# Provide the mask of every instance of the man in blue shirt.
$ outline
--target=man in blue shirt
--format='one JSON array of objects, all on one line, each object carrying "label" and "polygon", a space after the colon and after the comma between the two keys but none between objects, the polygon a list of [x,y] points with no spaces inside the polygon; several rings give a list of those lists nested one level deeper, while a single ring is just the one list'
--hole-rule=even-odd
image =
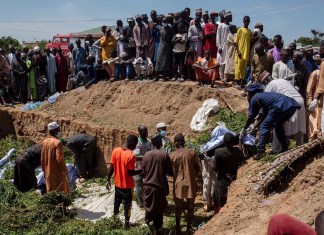
[{"label": "man in blue shirt", "polygon": [[75,43],[76,43],[77,47],[72,50],[73,64],[75,72],[75,74],[77,74],[79,70],[82,65],[86,64],[86,52],[84,48],[82,46],[81,48],[81,43],[80,39],[77,39]]},{"label": "man in blue shirt", "polygon": [[276,132],[278,139],[281,144],[282,148],[281,152],[284,152],[288,150],[288,145],[283,124],[287,121],[294,115],[295,111],[301,107],[294,99],[278,93],[267,92],[263,92],[263,87],[259,84],[251,84],[247,89],[248,93],[249,105],[249,117],[244,127],[241,131],[241,136],[246,135],[247,129],[254,121],[255,117],[259,114],[259,121],[264,117],[259,129],[259,139],[257,149],[257,155],[253,157],[256,160],[260,159],[265,152],[265,147],[271,131],[274,128]]}]

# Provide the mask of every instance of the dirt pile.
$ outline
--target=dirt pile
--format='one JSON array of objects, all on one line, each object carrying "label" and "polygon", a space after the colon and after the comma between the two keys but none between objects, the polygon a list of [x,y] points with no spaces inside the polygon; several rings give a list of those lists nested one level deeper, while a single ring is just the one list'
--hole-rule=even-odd
[{"label": "dirt pile", "polygon": [[308,224],[313,225],[315,217],[320,211],[324,209],[324,182],[323,178],[324,162],[324,158],[322,154],[321,158],[316,159],[305,167],[289,184],[287,189],[278,193],[274,193],[267,197],[256,194],[253,188],[255,184],[252,179],[260,170],[265,167],[250,159],[239,171],[238,178],[230,187],[227,205],[200,230],[195,234],[238,234],[255,235],[266,234],[269,219],[273,214],[280,213],[287,213]]},{"label": "dirt pile", "polygon": [[127,84],[120,82],[111,83],[105,82],[100,82],[87,90],[77,89],[69,92],[57,102],[52,105],[47,105],[40,109],[54,117],[69,118],[71,121],[76,120],[112,129],[121,129],[137,132],[137,126],[141,124],[148,126],[150,134],[154,133],[156,123],[161,122],[166,122],[169,126],[168,131],[171,136],[181,132],[187,135],[192,134],[189,127],[191,119],[196,112],[202,105],[203,101],[209,98],[216,98],[220,103],[222,108],[227,106],[219,96],[225,99],[235,111],[240,112],[246,111],[248,106],[247,101],[241,96],[240,91],[233,88],[215,89],[195,86],[194,84],[189,82],[181,84],[173,83],[131,82]]}]

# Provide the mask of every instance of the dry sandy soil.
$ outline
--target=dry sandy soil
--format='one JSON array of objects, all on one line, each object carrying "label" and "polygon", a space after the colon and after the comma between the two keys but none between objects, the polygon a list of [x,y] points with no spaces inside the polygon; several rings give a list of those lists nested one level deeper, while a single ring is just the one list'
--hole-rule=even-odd
[{"label": "dry sandy soil", "polygon": [[221,210],[219,214],[215,216],[203,227],[195,234],[213,234],[228,235],[232,234],[257,235],[266,234],[269,219],[273,214],[280,213],[286,213],[312,226],[315,218],[320,211],[324,210],[324,178],[323,174],[324,168],[324,158],[322,154],[320,158],[316,159],[308,165],[293,178],[290,182],[287,189],[282,190],[278,193],[275,192],[267,197],[257,194],[254,190],[255,183],[252,176],[259,173],[264,166],[252,160],[248,160],[247,164],[240,168],[237,180],[232,183],[228,193],[229,197],[226,205]]},{"label": "dry sandy soil", "polygon": [[191,82],[181,84],[168,82],[167,83],[137,82],[131,82],[127,84],[120,81],[114,83],[100,82],[87,90],[77,89],[67,93],[62,97],[54,105],[45,105],[41,110],[58,117],[68,118],[93,124],[113,129],[120,129],[137,132],[138,125],[143,124],[149,128],[150,135],[154,133],[156,124],[160,122],[165,122],[168,126],[168,132],[171,137],[180,132],[186,135],[190,135],[194,134],[189,130],[190,122],[197,109],[201,107],[204,100],[211,98],[219,100],[221,108],[226,106],[222,99],[223,97],[236,112],[246,112],[248,105],[246,99],[242,97],[240,91],[233,88],[214,88],[200,87],[196,86]]}]

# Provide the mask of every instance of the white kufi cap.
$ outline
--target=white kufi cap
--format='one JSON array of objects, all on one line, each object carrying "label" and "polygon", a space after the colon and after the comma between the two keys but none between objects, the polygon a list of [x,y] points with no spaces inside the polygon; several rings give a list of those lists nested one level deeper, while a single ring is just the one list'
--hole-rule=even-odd
[{"label": "white kufi cap", "polygon": [[54,130],[60,127],[58,123],[56,122],[52,122],[48,124],[48,131]]},{"label": "white kufi cap", "polygon": [[163,122],[159,123],[156,125],[156,128],[161,128],[166,127],[166,124]]},{"label": "white kufi cap", "polygon": [[39,46],[35,46],[34,48],[34,52],[39,52],[40,51],[40,47]]}]

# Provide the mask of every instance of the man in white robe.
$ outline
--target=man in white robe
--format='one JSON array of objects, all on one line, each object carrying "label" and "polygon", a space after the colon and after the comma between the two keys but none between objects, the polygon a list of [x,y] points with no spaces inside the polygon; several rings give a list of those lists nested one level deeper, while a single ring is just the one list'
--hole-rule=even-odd
[{"label": "man in white robe", "polygon": [[[304,134],[306,134],[306,114],[304,100],[299,93],[291,83],[292,82],[282,79],[272,80],[266,87],[265,92],[273,92],[282,94],[287,96],[296,100],[301,107],[299,110],[296,110],[296,113],[291,117],[289,121],[284,124],[286,136],[294,136],[295,141],[297,146],[303,145],[304,141]],[[279,152],[281,146],[275,134],[273,140],[273,152],[275,153]]]},{"label": "man in white robe", "polygon": [[[272,77],[274,80],[277,79],[284,79],[294,74],[295,72],[294,65],[290,59],[290,54],[291,56],[290,49],[284,48],[281,52],[281,61],[278,62],[274,64],[272,73]],[[292,84],[294,84],[294,83],[292,80]]]},{"label": "man in white robe", "polygon": [[223,22],[225,23],[220,23],[217,30],[216,41],[217,46],[218,50],[217,57],[218,60],[220,65],[219,69],[220,79],[224,80],[225,76],[224,74],[226,61],[227,42],[227,38],[230,32],[229,29],[230,22],[232,21],[232,15],[231,11],[229,11],[224,14],[225,21]]},{"label": "man in white robe", "polygon": [[49,94],[52,95],[56,92],[56,79],[57,69],[55,56],[54,56],[49,48],[47,48],[46,49],[47,67],[46,66],[47,74],[48,84]]}]

